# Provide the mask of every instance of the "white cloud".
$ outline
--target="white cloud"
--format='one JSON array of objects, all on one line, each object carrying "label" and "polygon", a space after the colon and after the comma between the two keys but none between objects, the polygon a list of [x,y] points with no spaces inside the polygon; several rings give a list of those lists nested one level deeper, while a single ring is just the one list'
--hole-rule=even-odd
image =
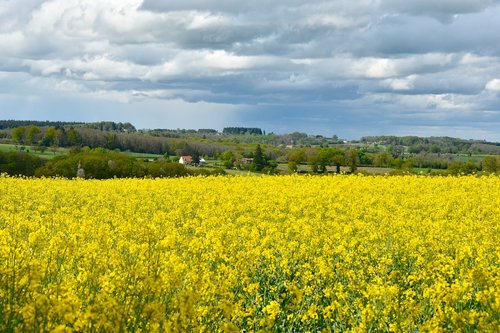
[{"label": "white cloud", "polygon": [[15,31],[8,33],[0,33],[0,48],[4,56],[6,55],[11,56],[15,56],[24,50],[26,46],[26,39],[21,31]]},{"label": "white cloud", "polygon": [[220,15],[213,15],[207,12],[197,13],[199,12],[191,12],[191,22],[187,25],[187,29],[200,29],[223,25],[228,23],[228,20],[224,16]]},{"label": "white cloud", "polygon": [[359,67],[356,64],[357,69],[362,71],[365,76],[369,78],[384,78],[388,77],[397,76],[398,72],[396,66],[396,61],[389,59],[366,59],[360,62]]},{"label": "white cloud", "polygon": [[488,81],[485,87],[488,90],[496,92],[500,92],[500,79],[493,79],[489,81]]},{"label": "white cloud", "polygon": [[389,79],[382,81],[383,85],[387,86],[396,91],[409,91],[415,88],[415,81],[418,77],[415,75],[411,75],[409,76],[404,78],[398,79]]}]

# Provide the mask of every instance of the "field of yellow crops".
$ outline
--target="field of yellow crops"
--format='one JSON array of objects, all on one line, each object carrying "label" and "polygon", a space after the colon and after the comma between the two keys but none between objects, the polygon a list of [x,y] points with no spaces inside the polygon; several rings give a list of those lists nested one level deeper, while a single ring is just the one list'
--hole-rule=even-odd
[{"label": "field of yellow crops", "polygon": [[340,176],[301,176],[221,177],[167,179],[84,180],[0,178],[0,331],[207,331],[258,331],[297,332],[307,331],[404,332],[429,331],[498,332],[500,319],[500,177]]}]

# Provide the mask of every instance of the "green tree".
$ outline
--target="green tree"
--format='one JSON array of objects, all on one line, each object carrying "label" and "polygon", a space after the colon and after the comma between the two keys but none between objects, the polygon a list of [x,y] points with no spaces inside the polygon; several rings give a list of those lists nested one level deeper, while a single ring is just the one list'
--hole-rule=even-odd
[{"label": "green tree", "polygon": [[33,176],[35,173],[35,169],[42,165],[42,159],[34,155],[28,153],[11,151],[6,153],[0,152],[0,173],[4,172],[13,175],[18,175]]},{"label": "green tree", "polygon": [[339,173],[340,173],[340,169],[341,165],[345,164],[345,158],[344,151],[341,149],[332,149],[332,153],[330,159],[331,163],[336,167],[336,172]]},{"label": "green tree", "polygon": [[351,173],[356,171],[357,167],[359,163],[359,152],[358,150],[350,149],[345,152],[345,158],[347,166],[348,166]]},{"label": "green tree", "polygon": [[392,145],[394,146],[389,146],[387,147],[387,151],[391,153],[394,158],[401,157],[404,155],[404,146],[398,145]]},{"label": "green tree", "polygon": [[319,158],[317,152],[316,154],[310,155],[309,154],[308,159],[307,161],[309,166],[310,166],[311,170],[313,173],[317,173],[319,170]]},{"label": "green tree", "polygon": [[265,157],[262,150],[260,145],[257,145],[254,156],[254,159],[251,166],[251,170],[254,171],[262,171],[262,170],[266,165]]},{"label": "green tree", "polygon": [[42,154],[43,153],[47,150],[47,147],[46,146],[42,146],[38,145],[39,146],[35,146],[34,149],[37,152]]},{"label": "green tree", "polygon": [[433,153],[439,153],[441,152],[441,148],[437,145],[436,144],[432,144],[430,148],[430,152]]},{"label": "green tree", "polygon": [[81,139],[77,131],[72,127],[67,131],[67,142],[69,146],[77,146],[81,144]]},{"label": "green tree", "polygon": [[55,145],[57,136],[57,131],[54,127],[50,127],[48,128],[47,128],[44,134],[42,141],[42,145],[47,146],[47,147]]},{"label": "green tree", "polygon": [[54,145],[61,147],[66,146],[67,144],[67,136],[64,127],[58,127],[60,128],[56,128],[56,135]]},{"label": "green tree", "polygon": [[289,151],[288,156],[288,168],[290,173],[294,173],[297,172],[299,164],[306,160],[306,154],[304,150],[302,149],[294,149]]},{"label": "green tree", "polygon": [[494,156],[488,156],[483,159],[482,163],[482,169],[484,172],[488,174],[493,173],[500,171],[500,161],[498,157]]},{"label": "green tree", "polygon": [[111,150],[116,148],[116,137],[117,137],[115,133],[108,133],[106,137],[106,148],[111,149]]},{"label": "green tree", "polygon": [[26,136],[26,127],[17,127],[13,129],[12,130],[11,135],[14,142],[21,144],[22,144],[25,142]]},{"label": "green tree", "polygon": [[463,163],[455,161],[451,162],[448,166],[447,171],[448,173],[453,175],[464,174],[475,174],[477,171],[477,167],[475,163],[470,160],[464,163]]},{"label": "green tree", "polygon": [[393,159],[391,154],[390,154],[387,152],[383,152],[375,155],[374,162],[374,166],[379,167],[388,167]]},{"label": "green tree", "polygon": [[330,149],[326,148],[327,149],[322,149],[318,152],[317,157],[318,171],[324,173],[327,171],[327,166],[329,166],[332,155],[332,153]]},{"label": "green tree", "polygon": [[236,162],[236,157],[235,152],[234,152],[230,150],[226,150],[220,154],[220,158],[222,161],[225,168],[229,169],[233,167],[235,162]]},{"label": "green tree", "polygon": [[195,151],[192,155],[192,160],[195,165],[198,165],[200,162],[200,156],[199,152]]},{"label": "green tree", "polygon": [[39,137],[41,133],[41,131],[39,127],[37,126],[31,125],[27,127],[26,134],[26,138],[29,143],[34,144],[38,143]]},{"label": "green tree", "polygon": [[465,162],[462,167],[462,172],[466,174],[473,174],[477,173],[478,169],[477,165],[471,160]]}]

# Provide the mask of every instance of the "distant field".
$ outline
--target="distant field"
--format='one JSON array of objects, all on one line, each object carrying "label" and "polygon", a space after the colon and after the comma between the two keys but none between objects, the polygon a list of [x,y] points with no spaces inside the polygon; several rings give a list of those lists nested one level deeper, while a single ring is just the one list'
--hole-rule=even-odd
[{"label": "distant field", "polygon": [[482,161],[485,157],[490,156],[495,156],[493,155],[474,155],[470,156],[463,154],[459,154],[461,155],[457,155],[453,156],[453,160],[455,161],[462,162],[466,162],[470,160],[476,163],[478,163]]},{"label": "distant field", "polygon": [[[389,173],[395,169],[390,168],[374,167],[358,167],[357,170],[370,173],[378,174],[382,174]],[[301,172],[310,172],[312,168],[308,165],[298,165],[298,171]],[[279,169],[281,173],[288,173],[288,166],[286,163],[282,163],[278,165],[278,169]],[[336,167],[330,166],[328,166],[327,169],[328,172],[334,172],[336,171]],[[343,172],[348,172],[349,168],[344,166],[340,168],[342,173]]]},{"label": "distant field", "polygon": [[[413,168],[412,171],[416,173],[428,173],[429,169],[430,168]],[[429,170],[433,173],[444,173],[448,170],[444,169],[431,169]]]},{"label": "distant field", "polygon": [[158,158],[164,156],[160,154],[136,153],[132,152],[122,152],[125,154],[135,158],[142,159],[153,159]]},{"label": "distant field", "polygon": [[[69,149],[57,147],[58,148],[49,148],[44,152],[37,152],[33,146],[28,146],[9,144],[0,144],[0,151],[7,152],[12,151],[21,151],[28,152],[36,156],[46,159],[51,159],[59,155],[67,154],[68,150]],[[25,149],[24,150],[20,150],[20,147],[25,147]]]},{"label": "distant field", "polygon": [[[11,144],[0,143],[0,151],[6,152],[13,151],[21,151],[28,152],[37,156],[47,159],[51,159],[55,157],[55,156],[67,154],[70,150],[67,148],[63,148],[59,147],[53,148],[52,147],[48,148],[42,153],[36,151],[34,146],[17,145]],[[154,159],[163,156],[159,154],[137,153],[131,152],[122,152],[125,154],[135,158],[142,159]],[[19,147],[25,147],[25,150],[20,150]]]},{"label": "distant field", "polygon": [[0,143],[0,151],[6,152],[16,150],[16,146],[11,144],[6,144]]}]

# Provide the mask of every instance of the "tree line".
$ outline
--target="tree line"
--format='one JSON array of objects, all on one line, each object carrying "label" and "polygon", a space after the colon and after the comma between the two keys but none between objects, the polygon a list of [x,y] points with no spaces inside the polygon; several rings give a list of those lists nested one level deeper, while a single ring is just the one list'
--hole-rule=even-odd
[{"label": "tree line", "polygon": [[483,140],[470,140],[448,137],[439,137],[395,136],[367,136],[360,139],[360,143],[382,145],[396,147],[408,147],[408,153],[449,153],[453,154],[460,153],[478,154],[481,153],[500,154],[500,143],[490,142]]},{"label": "tree line", "polygon": [[224,169],[214,169],[210,170],[200,168],[190,169],[167,158],[159,158],[152,161],[139,160],[122,153],[101,148],[94,149],[86,148],[84,149],[76,149],[66,155],[57,156],[50,160],[46,160],[26,152],[0,152],[0,173],[6,173],[10,175],[17,175],[41,177],[58,177],[73,178],[80,177],[90,179],[97,179],[141,177],[177,177],[203,175],[214,175],[225,174]]},{"label": "tree line", "polygon": [[247,134],[256,135],[263,135],[263,131],[259,128],[239,127],[225,127],[222,133],[228,135],[226,134],[233,135]]},{"label": "tree line", "polygon": [[[88,126],[62,126],[37,126],[36,122],[10,121],[2,121],[5,126],[24,125],[12,128],[0,130],[0,136],[3,135],[4,141],[14,142],[21,151],[26,146],[33,146],[32,150],[43,152],[46,148],[56,150],[56,147],[77,148],[89,147],[91,149],[101,148],[112,150],[181,156],[187,155],[220,159],[225,168],[236,168],[259,172],[274,173],[280,163],[288,163],[289,173],[305,170],[299,165],[308,165],[312,173],[324,173],[332,170],[339,171],[341,167],[347,168],[354,173],[359,166],[382,167],[410,171],[414,168],[425,169],[439,169],[457,173],[469,173],[473,170],[483,170],[483,164],[493,165],[491,159],[481,162],[484,157],[478,157],[471,161],[457,161],[456,153],[447,153],[445,143],[455,147],[453,151],[470,152],[479,145],[491,149],[500,148],[500,144],[487,143],[482,141],[464,140],[445,137],[423,138],[410,136],[406,137],[364,137],[362,143],[344,142],[336,136],[328,138],[296,132],[286,135],[269,135],[240,134],[222,134],[212,129],[188,130],[129,131],[121,130],[120,123],[104,122],[88,124]],[[225,138],[254,138],[247,143],[221,141]],[[309,140],[320,144],[297,145]],[[259,138],[265,138],[271,143],[259,144]],[[237,132],[249,128],[241,127],[232,127]],[[182,134],[182,137],[172,137],[167,133]],[[203,139],[214,136],[217,140]],[[495,167],[485,166],[489,170]],[[292,145],[284,145],[290,141]]]},{"label": "tree line", "polygon": [[42,147],[79,147],[102,148],[113,150],[128,151],[142,153],[160,154],[177,155],[177,156],[198,154],[204,156],[214,156],[228,149],[236,149],[234,147],[212,142],[196,141],[185,139],[178,139],[153,136],[141,133],[119,132],[104,131],[92,128],[58,127],[40,127],[33,125],[17,127],[10,130],[10,136],[14,143],[21,145],[34,145],[38,149],[44,149]]},{"label": "tree line", "polygon": [[0,120],[0,129],[11,129],[21,127],[35,126],[38,127],[53,127],[57,128],[68,127],[76,127],[91,128],[106,131],[129,132],[137,132],[136,128],[130,123],[126,122],[125,123],[108,121],[94,122],[86,123],[88,122],[72,122],[50,121],[19,120]]},{"label": "tree line", "polygon": [[316,149],[306,148],[301,149],[292,149],[288,151],[287,159],[289,172],[293,173],[298,171],[300,165],[308,165],[312,173],[324,173],[328,172],[328,168],[333,168],[337,173],[341,171],[342,166],[348,167],[350,172],[355,172],[359,166],[364,166],[390,168],[411,172],[413,168],[426,169],[431,173],[431,169],[445,169],[447,174],[471,174],[481,171],[488,174],[500,172],[500,156],[486,156],[481,162],[475,162],[471,160],[463,161],[459,161],[453,160],[451,154],[446,158],[442,156],[432,155],[420,155],[410,156],[405,158],[385,152],[377,153],[367,153],[361,150],[355,149],[323,148]]}]

